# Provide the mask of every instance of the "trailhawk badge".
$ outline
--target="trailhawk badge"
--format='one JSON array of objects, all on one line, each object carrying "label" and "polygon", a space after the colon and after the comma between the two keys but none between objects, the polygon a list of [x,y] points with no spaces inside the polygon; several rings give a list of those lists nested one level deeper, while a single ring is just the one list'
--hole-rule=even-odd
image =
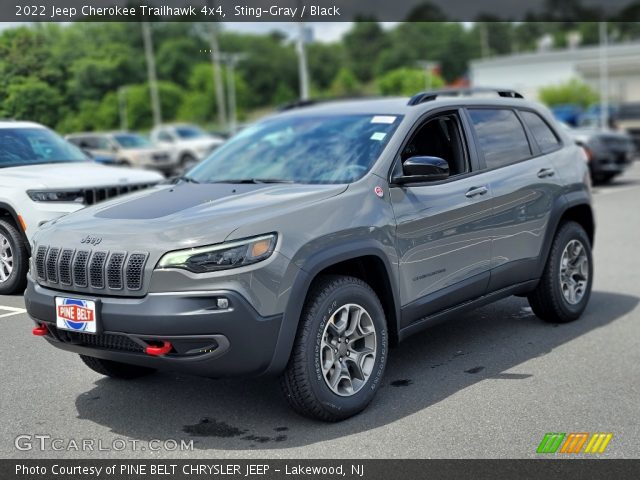
[{"label": "trailhawk badge", "polygon": [[97,333],[96,310],[96,306],[94,301],[59,297],[55,297],[56,309],[56,324],[57,328],[72,331],[88,333]]}]

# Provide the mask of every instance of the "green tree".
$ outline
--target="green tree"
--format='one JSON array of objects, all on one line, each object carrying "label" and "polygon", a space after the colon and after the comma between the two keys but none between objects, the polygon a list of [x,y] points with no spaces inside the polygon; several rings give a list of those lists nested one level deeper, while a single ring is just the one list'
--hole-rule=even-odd
[{"label": "green tree", "polygon": [[63,106],[62,97],[58,91],[44,82],[36,78],[31,77],[27,77],[9,85],[6,90],[6,97],[2,103],[2,116],[22,120],[28,120],[38,122],[52,127],[56,125],[58,118],[58,110]]},{"label": "green tree", "polygon": [[383,51],[388,47],[388,36],[379,23],[374,21],[360,21],[364,19],[359,19],[353,25],[352,29],[345,35],[343,40],[346,52],[348,65],[360,82],[367,82],[373,79],[378,58]]},{"label": "green tree", "polygon": [[[129,128],[134,129],[148,129],[152,127],[152,120],[153,116],[151,108],[149,85],[145,83],[136,85],[128,86],[126,90],[126,97],[127,113]],[[183,90],[178,86],[170,82],[159,82],[158,86],[163,119],[170,120],[175,118],[182,102],[184,94]]]},{"label": "green tree", "polygon": [[179,38],[171,38],[161,43],[156,55],[156,61],[159,78],[165,80],[173,82],[183,87],[187,84],[192,67],[201,61],[206,59],[209,54],[204,49],[195,39],[187,37],[181,37]]},{"label": "green tree", "polygon": [[599,97],[596,91],[586,84],[577,79],[573,79],[563,84],[555,85],[541,88],[538,93],[540,100],[550,106],[554,106],[564,104],[574,104],[579,105],[585,108],[598,101]]},{"label": "green tree", "polygon": [[399,68],[388,72],[378,79],[377,84],[379,92],[383,95],[392,95],[411,96],[421,91],[425,91],[426,83],[430,84],[433,89],[444,87],[444,81],[439,75],[430,75],[429,83],[427,81],[426,75],[424,70],[407,68]]},{"label": "green tree", "polygon": [[360,93],[360,85],[357,78],[353,72],[347,68],[345,66],[339,70],[330,87],[329,92],[332,97],[346,97],[356,95]]}]

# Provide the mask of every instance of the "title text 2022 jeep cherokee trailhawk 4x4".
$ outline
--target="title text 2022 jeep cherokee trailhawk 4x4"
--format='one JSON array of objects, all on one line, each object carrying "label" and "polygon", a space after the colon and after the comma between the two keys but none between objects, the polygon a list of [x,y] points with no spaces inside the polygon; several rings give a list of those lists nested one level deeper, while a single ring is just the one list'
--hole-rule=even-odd
[{"label": "title text 2022 jeep cherokee trailhawk 4x4", "polygon": [[548,112],[511,91],[493,91],[493,98],[470,91],[425,92],[409,99],[364,100],[293,106],[244,130],[178,181],[88,208],[46,225],[36,236],[25,306],[37,325],[33,334],[44,336],[52,345],[78,354],[89,367],[104,375],[131,378],[164,368],[211,377],[246,374],[281,374],[282,387],[294,410],[330,422],[352,416],[368,405],[381,383],[390,344],[461,311],[512,295],[527,296],[536,315],[550,322],[567,322],[578,318],[588,304],[593,277],[591,251],[594,233],[587,165],[582,149],[555,125]]}]

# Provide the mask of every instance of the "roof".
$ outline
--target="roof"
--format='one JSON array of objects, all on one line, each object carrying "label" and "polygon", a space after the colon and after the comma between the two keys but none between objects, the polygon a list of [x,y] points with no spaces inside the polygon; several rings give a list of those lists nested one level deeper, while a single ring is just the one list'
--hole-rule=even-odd
[{"label": "roof", "polygon": [[486,106],[487,105],[536,108],[540,105],[518,98],[506,98],[495,95],[484,95],[480,96],[444,96],[415,105],[409,105],[409,97],[389,97],[348,100],[334,100],[296,107],[279,112],[278,116],[299,116],[345,114],[394,115],[406,115],[421,114],[426,111],[443,106],[478,105]]},{"label": "roof", "polygon": [[33,122],[28,121],[6,120],[0,120],[0,129],[17,128],[47,128],[40,124]]}]

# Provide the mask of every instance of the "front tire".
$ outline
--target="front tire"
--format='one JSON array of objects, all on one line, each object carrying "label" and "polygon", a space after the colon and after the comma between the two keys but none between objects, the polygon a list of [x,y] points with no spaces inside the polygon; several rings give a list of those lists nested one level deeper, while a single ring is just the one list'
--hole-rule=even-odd
[{"label": "front tire", "polygon": [[16,293],[22,293],[26,287],[26,280],[28,268],[29,256],[27,245],[23,236],[12,223],[5,220],[0,219],[0,295],[8,295]]},{"label": "front tire", "polygon": [[560,227],[555,236],[543,275],[537,288],[527,297],[534,313],[540,318],[546,321],[556,323],[565,323],[575,320],[580,317],[586,307],[590,297],[593,279],[593,264],[590,240],[583,227],[575,222],[567,222]]},{"label": "front tire", "polygon": [[299,329],[288,365],[281,379],[282,390],[293,409],[304,416],[325,421],[334,422],[348,418],[360,412],[371,402],[381,383],[387,359],[388,341],[387,326],[384,311],[377,296],[370,286],[363,281],[354,277],[331,275],[319,279],[311,288],[301,316]]},{"label": "front tire", "polygon": [[82,360],[89,368],[98,373],[112,378],[123,379],[134,379],[154,373],[156,369],[133,365],[82,355],[79,356]]}]

